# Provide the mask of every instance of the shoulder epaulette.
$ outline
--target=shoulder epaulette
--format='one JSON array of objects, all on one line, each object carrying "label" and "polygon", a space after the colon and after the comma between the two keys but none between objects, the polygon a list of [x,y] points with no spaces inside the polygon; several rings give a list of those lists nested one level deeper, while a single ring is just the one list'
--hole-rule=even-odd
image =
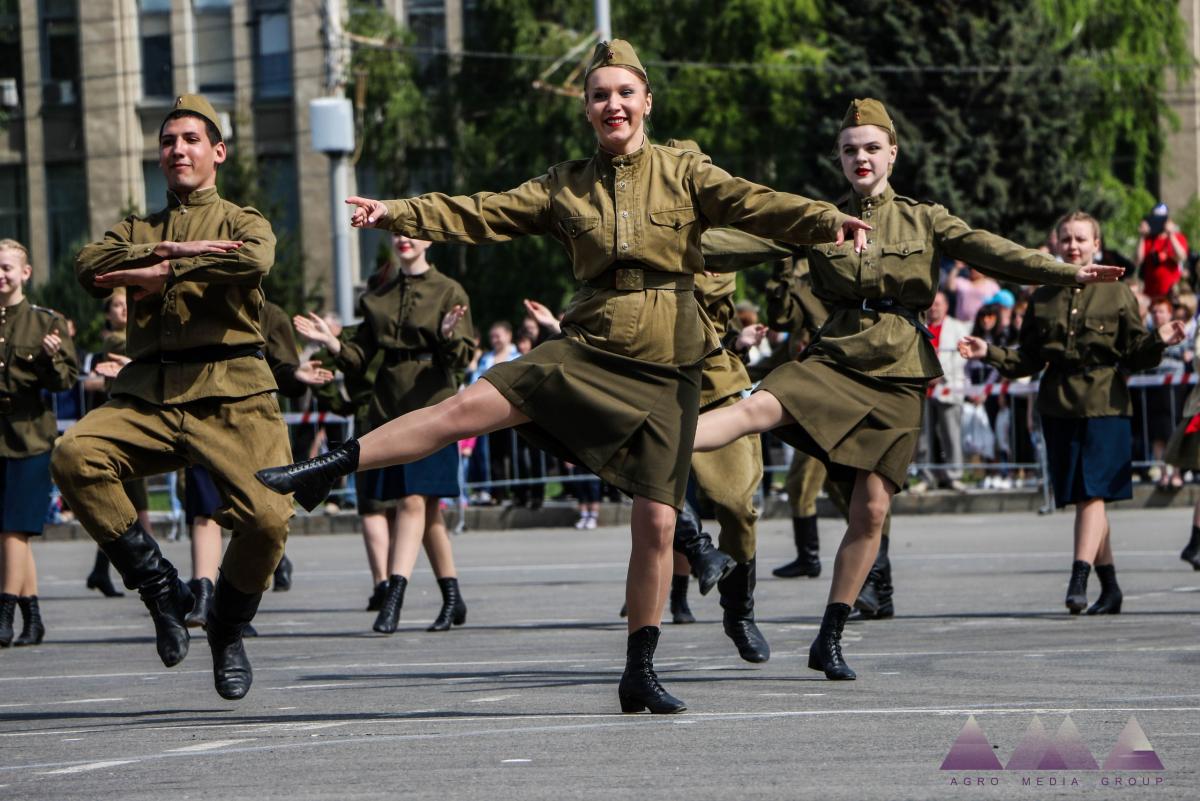
[{"label": "shoulder epaulette", "polygon": [[905,203],[913,206],[926,205],[935,205],[933,201],[920,200],[897,194],[892,198],[896,201]]},{"label": "shoulder epaulette", "polygon": [[62,316],[60,312],[46,307],[42,307],[34,304],[30,304],[30,308],[37,311],[48,315],[55,316]]}]

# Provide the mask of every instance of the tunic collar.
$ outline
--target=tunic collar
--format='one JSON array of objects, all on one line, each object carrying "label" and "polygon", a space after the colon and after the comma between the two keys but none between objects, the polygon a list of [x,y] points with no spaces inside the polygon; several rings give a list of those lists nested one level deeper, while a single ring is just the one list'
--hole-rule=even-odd
[{"label": "tunic collar", "polygon": [[873,209],[877,208],[884,204],[889,202],[896,196],[890,182],[883,192],[878,195],[867,197],[863,197],[855,194],[853,200],[853,205],[856,211],[860,212],[864,210]]},{"label": "tunic collar", "polygon": [[217,202],[219,197],[215,186],[191,192],[185,204],[174,192],[167,191],[168,208],[173,208],[181,206],[191,207],[208,205]]},{"label": "tunic collar", "polygon": [[634,167],[641,163],[647,158],[647,154],[650,149],[650,144],[647,138],[641,147],[632,153],[624,155],[616,155],[597,147],[597,158],[603,166],[615,168]]}]

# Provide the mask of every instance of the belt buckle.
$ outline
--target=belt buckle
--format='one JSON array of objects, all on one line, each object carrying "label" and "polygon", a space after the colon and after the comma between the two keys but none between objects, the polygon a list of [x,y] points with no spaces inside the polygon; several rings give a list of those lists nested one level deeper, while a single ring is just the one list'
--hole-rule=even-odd
[{"label": "belt buckle", "polygon": [[614,282],[615,288],[620,291],[639,291],[644,290],[644,270],[636,268],[618,268],[615,273],[615,278]]}]

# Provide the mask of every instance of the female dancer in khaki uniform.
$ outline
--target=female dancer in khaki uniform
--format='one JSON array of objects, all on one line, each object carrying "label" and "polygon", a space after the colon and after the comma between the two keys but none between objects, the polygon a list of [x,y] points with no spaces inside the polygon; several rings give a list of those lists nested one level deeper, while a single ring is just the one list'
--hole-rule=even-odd
[{"label": "female dancer in khaki uniform", "polygon": [[642,124],[653,108],[646,74],[628,42],[599,44],[585,75],[584,113],[596,133],[599,148],[592,158],[562,163],[511,191],[455,197],[438,194],[385,202],[355,197],[352,225],[383,227],[418,238],[473,243],[499,242],[523,235],[551,235],[566,247],[582,286],[564,314],[562,336],[543,343],[521,358],[495,366],[467,390],[434,406],[409,413],[316,460],[259,472],[261,481],[280,492],[293,492],[304,506],[319,503],[334,477],[356,470],[411,462],[465,437],[519,425],[526,436],[565,455],[634,497],[631,556],[627,581],[628,628],[627,665],[618,690],[623,711],[681,712],[686,706],[659,685],[652,662],[672,570],[674,517],[686,489],[700,393],[700,363],[720,343],[693,295],[694,275],[705,270],[699,239],[708,226],[730,225],[796,244],[841,241],[848,232],[865,241],[864,225],[826,204],[775,191],[729,175],[700,153],[648,144]]},{"label": "female dancer in khaki uniform", "polygon": [[877,553],[892,495],[902,487],[919,437],[925,385],[942,372],[919,315],[934,301],[943,256],[958,258],[1003,279],[1068,285],[1117,279],[1123,271],[1116,267],[1061,265],[1049,256],[968,226],[941,206],[898,196],[887,181],[898,152],[896,129],[882,104],[870,98],[851,102],[836,144],[841,166],[852,192],[838,207],[872,225],[864,250],[857,252],[848,243],[820,245],[809,250],[813,289],[831,313],[802,359],[776,367],[748,400],[702,415],[695,440],[696,450],[709,451],[749,432],[774,430],[782,439],[825,462],[832,481],[853,480],[848,526],[835,560],[834,573],[820,632],[810,648],[809,668],[824,671],[828,679],[855,679],[841,652],[840,633]]}]

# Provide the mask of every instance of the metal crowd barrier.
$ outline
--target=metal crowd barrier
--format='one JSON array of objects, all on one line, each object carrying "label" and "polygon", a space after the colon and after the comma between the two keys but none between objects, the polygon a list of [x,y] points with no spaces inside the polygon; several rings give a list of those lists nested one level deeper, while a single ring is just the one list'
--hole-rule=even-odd
[{"label": "metal crowd barrier", "polygon": [[[502,494],[528,488],[544,494],[550,484],[566,485],[595,479],[589,474],[567,473],[563,463],[522,442],[512,428],[478,438],[476,448],[485,452],[469,462],[466,457],[460,458],[461,496],[456,500],[461,528],[464,508],[482,493]],[[1012,491],[1036,489],[1043,494],[1045,510],[1053,508],[1045,449],[1037,423],[1026,427],[1010,424],[1007,448],[999,448],[999,453],[1018,454],[1018,431],[1029,431],[1033,461],[1018,461],[1011,458],[953,463],[932,459],[910,465],[910,476],[921,476],[947,470],[1004,476],[1021,472],[1026,477],[1022,485],[1012,487]],[[1173,426],[1180,422],[1184,389],[1200,381],[1196,373],[1138,374],[1126,379],[1135,396],[1135,434],[1133,467],[1137,470],[1164,467],[1161,459],[1156,458],[1150,437],[1149,391],[1168,389],[1168,402]],[[1037,380],[1002,381],[953,387],[940,385],[930,395],[937,400],[959,399],[963,403],[991,398],[1005,398],[1020,402],[1020,414],[1028,414],[1039,387]],[[354,433],[354,418],[312,410],[284,413],[284,420],[290,429],[345,424],[348,437]],[[783,445],[779,460],[763,467],[769,481],[789,469],[790,449]],[[334,492],[340,501],[353,500],[353,483]],[[161,477],[151,482],[152,491],[162,491],[167,485]],[[59,431],[65,431],[76,420],[59,420]],[[490,450],[497,445],[501,458],[493,458]],[[1014,422],[1018,409],[1012,408]],[[930,436],[926,429],[921,436]]]}]

